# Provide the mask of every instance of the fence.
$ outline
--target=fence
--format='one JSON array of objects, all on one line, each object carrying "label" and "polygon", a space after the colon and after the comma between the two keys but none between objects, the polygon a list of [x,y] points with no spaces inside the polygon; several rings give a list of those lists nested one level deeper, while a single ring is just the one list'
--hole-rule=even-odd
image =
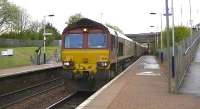
[{"label": "fence", "polygon": [[[45,56],[46,63],[52,63],[57,62],[59,61],[61,45],[61,41],[57,40],[52,42],[51,45],[45,47],[45,51],[43,45],[43,40],[25,40],[7,39],[0,39],[0,69],[23,66],[36,64],[40,64],[44,63],[44,51],[46,55]],[[13,54],[11,55],[7,52],[10,50],[14,51],[12,52]],[[40,47],[40,51],[39,49]],[[38,52],[39,51],[41,52]]]},{"label": "fence", "polygon": [[[23,47],[38,46],[43,46],[43,40],[24,40],[10,39],[0,39],[0,47]],[[53,42],[48,45],[52,46],[59,46],[60,44],[60,40],[53,40],[55,41],[51,41]]]},{"label": "fence", "polygon": [[[173,78],[175,86],[174,87],[174,91],[177,92],[177,91],[180,87],[182,83],[190,65],[193,60],[195,54],[198,46],[200,42],[200,32],[197,32],[194,36],[190,37],[189,37],[181,42],[175,44],[175,74],[173,77],[172,70],[172,66],[171,68],[172,62],[172,48],[166,49],[168,48],[166,48],[162,50],[164,55],[163,54],[164,60],[164,62],[168,64],[169,71],[168,71],[170,74],[170,82]],[[173,86],[170,86],[170,90],[171,89]]]}]

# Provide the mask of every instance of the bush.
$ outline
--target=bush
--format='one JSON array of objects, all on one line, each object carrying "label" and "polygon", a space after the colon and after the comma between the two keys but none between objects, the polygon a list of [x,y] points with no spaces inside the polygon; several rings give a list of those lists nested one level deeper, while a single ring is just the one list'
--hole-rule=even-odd
[{"label": "bush", "polygon": [[1,35],[0,36],[1,39],[11,39],[26,40],[38,40],[43,39],[43,36],[40,34],[36,32],[26,31],[18,33],[15,32],[5,33]]}]

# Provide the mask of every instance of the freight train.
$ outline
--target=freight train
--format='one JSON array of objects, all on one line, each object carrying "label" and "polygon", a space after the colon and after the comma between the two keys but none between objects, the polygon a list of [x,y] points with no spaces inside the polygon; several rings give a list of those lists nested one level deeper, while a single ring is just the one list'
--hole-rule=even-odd
[{"label": "freight train", "polygon": [[63,68],[67,70],[67,73],[71,75],[70,78],[83,77],[81,76],[86,75],[91,78],[97,77],[96,75],[103,73],[109,78],[112,78],[115,72],[119,72],[124,67],[133,60],[142,55],[147,49],[147,48],[127,37],[121,33],[102,24],[87,18],[83,18],[78,21],[77,22],[67,26],[64,30],[62,34],[62,42],[61,59],[63,64]]}]

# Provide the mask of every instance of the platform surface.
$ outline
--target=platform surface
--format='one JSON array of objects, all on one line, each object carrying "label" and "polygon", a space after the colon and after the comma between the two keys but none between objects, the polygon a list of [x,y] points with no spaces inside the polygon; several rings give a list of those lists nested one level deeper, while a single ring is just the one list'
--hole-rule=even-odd
[{"label": "platform surface", "polygon": [[27,73],[38,71],[49,69],[55,68],[62,67],[62,64],[60,63],[50,63],[52,64],[47,64],[35,65],[25,66],[13,68],[6,69],[0,70],[0,78],[11,76],[18,75],[22,74]]},{"label": "platform surface", "polygon": [[200,97],[178,94],[174,94],[168,93],[168,88],[167,79],[165,75],[162,71],[154,56],[143,56],[114,79],[90,97],[76,108],[77,109],[200,109]]}]

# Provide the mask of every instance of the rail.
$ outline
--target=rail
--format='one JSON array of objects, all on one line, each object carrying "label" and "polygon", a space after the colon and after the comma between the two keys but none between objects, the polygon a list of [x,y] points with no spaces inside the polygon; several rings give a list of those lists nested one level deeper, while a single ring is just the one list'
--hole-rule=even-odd
[{"label": "rail", "polygon": [[70,94],[65,97],[57,102],[53,104],[46,108],[47,109],[54,109],[60,105],[61,105],[66,101],[68,100],[78,92],[74,92]]},{"label": "rail", "polygon": [[71,108],[75,108],[79,105],[86,99],[95,92],[93,91],[76,91],[68,95],[62,99],[46,108],[47,109],[56,109],[61,108],[66,109]]},{"label": "rail", "polygon": [[[31,86],[18,90],[4,94],[0,95],[0,106],[1,104],[0,108],[5,108],[9,106],[13,105],[19,102],[21,102],[32,97],[39,95],[51,90],[55,89],[55,88],[63,86],[65,84],[62,82],[60,82],[61,78],[57,78],[49,81],[46,81],[42,83]],[[57,80],[58,82],[58,83],[56,82]],[[45,88],[42,88],[43,87]]]}]

